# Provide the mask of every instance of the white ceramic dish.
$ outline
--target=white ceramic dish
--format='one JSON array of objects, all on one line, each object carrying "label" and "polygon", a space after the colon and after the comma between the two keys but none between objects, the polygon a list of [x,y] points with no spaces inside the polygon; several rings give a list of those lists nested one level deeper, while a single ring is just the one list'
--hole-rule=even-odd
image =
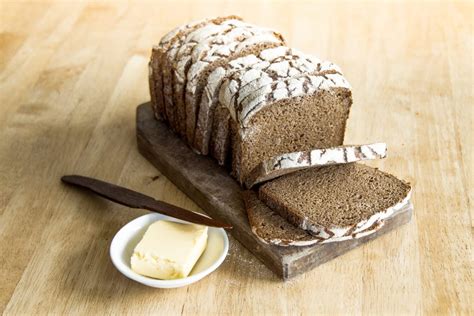
[{"label": "white ceramic dish", "polygon": [[110,253],[111,259],[115,267],[123,274],[130,279],[151,287],[162,288],[173,288],[185,286],[195,282],[206,276],[218,268],[224,260],[228,252],[229,242],[227,235],[224,229],[220,228],[209,227],[208,234],[208,245],[188,277],[174,280],[163,280],[155,279],[140,275],[133,271],[130,266],[130,259],[133,253],[135,247],[141,239],[149,225],[154,222],[160,220],[167,220],[179,222],[184,222],[179,220],[155,213],[150,213],[133,220],[120,229],[116,234],[112,241],[110,248]]}]

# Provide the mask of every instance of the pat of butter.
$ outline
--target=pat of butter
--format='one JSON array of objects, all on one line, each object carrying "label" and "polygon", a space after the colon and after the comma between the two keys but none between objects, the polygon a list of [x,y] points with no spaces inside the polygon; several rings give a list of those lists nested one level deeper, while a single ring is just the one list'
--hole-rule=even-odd
[{"label": "pat of butter", "polygon": [[174,279],[187,277],[206,247],[208,235],[208,227],[194,224],[186,224],[160,220],[150,225],[141,240],[135,248],[131,260],[131,264],[132,270],[139,274],[150,277],[160,279]]}]

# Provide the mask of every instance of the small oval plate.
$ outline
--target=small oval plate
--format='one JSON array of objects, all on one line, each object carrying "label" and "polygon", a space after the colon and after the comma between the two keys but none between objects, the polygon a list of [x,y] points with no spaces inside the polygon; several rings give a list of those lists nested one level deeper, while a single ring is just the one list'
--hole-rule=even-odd
[{"label": "small oval plate", "polygon": [[224,260],[228,252],[229,242],[227,235],[224,229],[220,228],[209,227],[208,232],[208,243],[206,248],[188,277],[171,280],[162,280],[151,278],[138,274],[131,269],[130,260],[134,249],[143,236],[149,225],[158,220],[166,220],[178,222],[183,222],[183,221],[155,213],[150,213],[133,220],[121,228],[116,234],[112,241],[110,248],[110,253],[111,259],[114,265],[122,274],[131,279],[147,286],[159,288],[171,288],[182,287],[193,283],[203,278],[218,268]]}]

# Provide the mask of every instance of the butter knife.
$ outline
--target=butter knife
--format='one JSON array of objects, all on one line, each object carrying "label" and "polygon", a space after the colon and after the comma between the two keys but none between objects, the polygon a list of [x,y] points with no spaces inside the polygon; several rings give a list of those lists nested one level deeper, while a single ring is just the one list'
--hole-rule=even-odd
[{"label": "butter knife", "polygon": [[219,227],[231,229],[231,225],[211,218],[201,214],[187,210],[165,202],[157,200],[151,197],[135,191],[119,186],[89,177],[74,175],[66,175],[61,178],[62,182],[90,190],[100,196],[116,203],[133,208],[145,209],[178,219],[197,224],[214,227]]}]

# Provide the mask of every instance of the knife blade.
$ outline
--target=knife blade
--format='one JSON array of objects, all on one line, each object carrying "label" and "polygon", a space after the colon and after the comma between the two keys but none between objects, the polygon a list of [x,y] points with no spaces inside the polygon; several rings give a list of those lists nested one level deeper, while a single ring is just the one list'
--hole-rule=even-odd
[{"label": "knife blade", "polygon": [[100,196],[116,203],[133,208],[145,209],[192,223],[214,227],[219,227],[231,229],[231,225],[211,218],[207,216],[181,208],[177,206],[161,201],[155,199],[151,197],[124,187],[113,184],[100,180],[88,177],[76,175],[66,175],[61,178],[62,182],[87,189]]}]

